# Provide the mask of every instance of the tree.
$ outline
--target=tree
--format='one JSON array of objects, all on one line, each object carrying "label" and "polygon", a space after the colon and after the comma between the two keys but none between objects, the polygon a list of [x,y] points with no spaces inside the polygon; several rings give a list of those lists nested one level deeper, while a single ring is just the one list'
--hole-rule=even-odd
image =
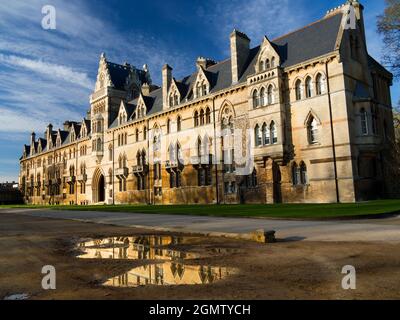
[{"label": "tree", "polygon": [[400,0],[386,0],[386,7],[385,11],[383,15],[378,16],[378,32],[383,35],[385,44],[384,61],[393,72],[395,77],[400,77]]}]

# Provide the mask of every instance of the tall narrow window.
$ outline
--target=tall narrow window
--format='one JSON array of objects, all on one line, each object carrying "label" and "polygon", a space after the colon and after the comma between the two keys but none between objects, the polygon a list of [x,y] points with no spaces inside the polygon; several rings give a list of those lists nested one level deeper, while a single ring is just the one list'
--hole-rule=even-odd
[{"label": "tall narrow window", "polygon": [[199,116],[198,111],[195,111],[194,116],[194,126],[197,127],[199,126]]},{"label": "tall narrow window", "polygon": [[295,86],[296,100],[301,100],[303,97],[302,87],[302,83],[300,79],[296,81]]},{"label": "tall narrow window", "polygon": [[274,103],[273,98],[273,87],[271,84],[268,88],[267,95],[267,101],[269,105]]},{"label": "tall narrow window", "polygon": [[181,130],[181,121],[182,123],[181,118],[179,115],[177,118],[177,132],[180,132]]},{"label": "tall narrow window", "polygon": [[324,86],[324,82],[323,77],[321,74],[318,74],[316,78],[316,94],[319,95],[323,94],[325,90]]},{"label": "tall narrow window", "polygon": [[300,182],[300,178],[299,169],[296,163],[294,162],[292,165],[292,182],[294,186],[298,185]]},{"label": "tall narrow window", "polygon": [[171,130],[170,126],[171,128],[171,122],[169,118],[167,121],[167,134],[170,134]]},{"label": "tall narrow window", "polygon": [[270,127],[271,142],[272,144],[276,144],[278,140],[277,135],[276,125],[275,125],[274,121],[272,121]]},{"label": "tall narrow window", "polygon": [[308,182],[307,172],[307,168],[304,162],[301,162],[300,167],[300,182],[302,185],[306,185]]},{"label": "tall narrow window", "polygon": [[206,124],[210,124],[211,122],[211,113],[210,108],[207,107],[206,112]]},{"label": "tall narrow window", "polygon": [[265,71],[264,70],[264,61],[260,61],[259,68],[259,72]]},{"label": "tall narrow window", "polygon": [[255,128],[255,144],[256,146],[260,146],[262,143],[262,139],[260,129],[258,123]]},{"label": "tall narrow window", "polygon": [[266,102],[265,95],[265,88],[263,87],[260,92],[260,104],[261,106],[265,106]]},{"label": "tall narrow window", "polygon": [[360,111],[360,116],[361,134],[364,135],[368,135],[368,130],[367,113],[366,111],[363,107]]},{"label": "tall narrow window", "polygon": [[268,58],[265,63],[265,68],[266,70],[270,69],[271,65],[270,67],[270,61]]},{"label": "tall narrow window", "polygon": [[275,57],[272,57],[271,60],[271,68],[274,68],[275,66]]},{"label": "tall narrow window", "polygon": [[204,125],[204,119],[205,121],[204,116],[204,111],[205,110],[201,109],[200,114],[200,125]]},{"label": "tall narrow window", "polygon": [[318,124],[317,120],[313,117],[311,117],[309,121],[308,128],[309,143],[311,144],[315,144],[318,143],[319,138],[318,135]]},{"label": "tall narrow window", "polygon": [[269,145],[271,140],[270,137],[270,130],[266,123],[264,123],[262,128],[263,144],[265,145]]},{"label": "tall narrow window", "polygon": [[256,108],[259,106],[259,102],[258,91],[256,90],[254,90],[252,98],[253,100],[253,107]]},{"label": "tall narrow window", "polygon": [[309,76],[306,80],[306,97],[309,98],[313,96],[313,95],[312,78],[310,77]]}]

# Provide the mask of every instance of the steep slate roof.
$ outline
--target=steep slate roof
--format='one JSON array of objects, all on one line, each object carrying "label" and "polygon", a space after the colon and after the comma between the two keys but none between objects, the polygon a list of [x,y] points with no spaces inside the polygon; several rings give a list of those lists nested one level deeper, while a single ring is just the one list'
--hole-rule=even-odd
[{"label": "steep slate roof", "polygon": [[142,83],[147,82],[145,71],[137,69],[128,64],[126,65],[122,65],[110,62],[107,61],[107,67],[109,71],[112,83],[113,83],[115,88],[120,90],[124,90],[126,82],[126,81],[131,72],[134,71]]},{"label": "steep slate roof", "polygon": [[[320,20],[303,28],[273,40],[271,42],[281,58],[281,67],[285,68],[329,53],[335,50],[335,46],[343,14],[339,13]],[[223,61],[211,66],[204,70],[211,85],[210,93],[214,93],[224,89],[229,88],[232,84],[231,59],[227,59]],[[179,89],[182,94],[181,101],[192,100],[194,83],[197,77],[198,71],[177,82]],[[247,77],[255,73],[255,67],[260,49],[260,45],[250,50],[245,69],[238,82],[243,83],[247,81]],[[154,99],[152,107],[147,114],[150,115],[162,111],[162,87],[150,93],[150,97]],[[136,104],[138,100],[135,100],[131,103]]]}]

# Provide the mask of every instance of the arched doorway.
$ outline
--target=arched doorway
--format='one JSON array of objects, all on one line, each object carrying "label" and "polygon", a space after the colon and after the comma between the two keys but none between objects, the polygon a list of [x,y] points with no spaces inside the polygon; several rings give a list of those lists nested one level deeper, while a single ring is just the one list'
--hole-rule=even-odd
[{"label": "arched doorway", "polygon": [[98,203],[105,202],[105,189],[106,185],[105,184],[105,179],[104,175],[100,169],[96,169],[96,170],[93,176],[92,183],[92,195],[93,203]]},{"label": "arched doorway", "polygon": [[104,202],[105,200],[105,179],[103,175],[101,175],[99,181],[98,199],[98,202]]}]

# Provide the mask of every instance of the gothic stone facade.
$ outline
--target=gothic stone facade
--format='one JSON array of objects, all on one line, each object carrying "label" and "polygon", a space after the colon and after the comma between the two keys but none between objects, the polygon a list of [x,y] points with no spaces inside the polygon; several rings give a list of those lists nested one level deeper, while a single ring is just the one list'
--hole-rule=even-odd
[{"label": "gothic stone facade", "polygon": [[[194,74],[180,80],[173,78],[171,66],[165,65],[162,70],[162,87],[153,85],[146,65],[140,70],[128,64],[120,65],[109,62],[103,53],[100,60],[95,90],[90,98],[90,111],[81,122],[66,121],[63,129],[54,130],[50,124],[43,138],[37,138],[33,133],[20,161],[20,185],[27,203],[50,204],[142,203],[148,204],[259,203],[312,203],[353,202],[388,196],[394,193],[386,165],[390,163],[389,153],[394,134],[390,90],[393,76],[367,53],[364,28],[363,7],[356,1],[352,1],[356,16],[356,29],[343,28],[343,7],[331,10],[320,20],[303,28],[273,40],[263,37],[261,45],[251,48],[249,37],[235,29],[230,36],[231,58],[218,63],[209,59],[198,58]],[[243,173],[244,159],[251,159],[252,168]]]}]

